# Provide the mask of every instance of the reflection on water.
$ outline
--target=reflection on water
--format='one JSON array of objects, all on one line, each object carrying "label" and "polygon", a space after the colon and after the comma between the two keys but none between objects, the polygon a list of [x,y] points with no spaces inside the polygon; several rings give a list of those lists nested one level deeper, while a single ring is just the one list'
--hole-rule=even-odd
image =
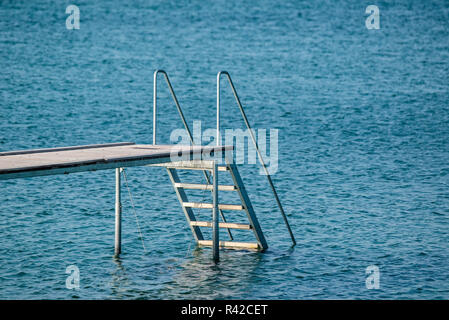
[{"label": "reflection on water", "polygon": [[208,248],[201,248],[197,247],[192,253],[191,257],[184,260],[173,275],[171,284],[164,289],[165,293],[168,297],[177,298],[210,299],[218,299],[227,297],[240,296],[251,283],[251,279],[256,272],[261,260],[261,253],[229,250],[221,250],[221,261],[216,265],[211,259],[211,250]]},{"label": "reflection on water", "polygon": [[113,259],[114,267],[110,275],[110,299],[120,299],[128,297],[133,297],[149,299],[160,297],[167,299],[219,299],[244,297],[247,290],[257,276],[258,270],[263,259],[263,253],[231,250],[221,250],[221,261],[217,264],[211,260],[211,249],[196,247],[187,257],[158,260],[159,257],[151,256],[151,253],[142,257],[142,263],[138,266],[130,266],[128,271],[121,259]]},{"label": "reflection on water", "polygon": [[129,288],[130,283],[125,269],[120,258],[115,258],[114,256],[113,261],[116,266],[111,275],[110,287],[111,291],[111,299],[119,299],[124,298],[124,293],[126,293],[128,286]]}]

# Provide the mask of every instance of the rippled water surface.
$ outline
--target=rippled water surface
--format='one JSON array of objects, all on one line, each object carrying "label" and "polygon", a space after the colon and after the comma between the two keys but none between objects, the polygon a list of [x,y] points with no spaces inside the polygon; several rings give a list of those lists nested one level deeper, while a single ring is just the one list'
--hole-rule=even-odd
[{"label": "rippled water surface", "polygon": [[[367,3],[358,1],[131,1],[77,1],[82,19],[79,31],[65,29],[67,1],[1,1],[0,6],[0,151],[125,141],[152,143],[152,73],[158,67],[168,71],[189,123],[200,119],[204,129],[214,127],[216,72],[229,70],[254,128],[279,128],[279,170],[273,177],[299,244],[293,248],[266,181],[253,164],[239,167],[270,247],[266,253],[222,251],[219,265],[211,263],[211,249],[196,247],[166,174],[161,168],[132,168],[127,172],[147,251],[143,250],[126,188],[123,195],[123,253],[120,260],[113,260],[114,224],[114,171],[0,181],[0,298],[5,299],[123,299],[219,299],[242,298],[291,299],[405,299],[449,299],[449,85],[449,7],[447,1],[376,1],[380,9],[380,30],[367,30],[365,24]],[[166,88],[161,84],[159,123],[160,142],[169,142],[170,130],[182,127]],[[223,128],[244,128],[230,92],[223,93]],[[367,290],[365,268],[371,264],[380,267],[380,290]],[[77,265],[80,271],[80,290],[66,290],[66,266]]]}]

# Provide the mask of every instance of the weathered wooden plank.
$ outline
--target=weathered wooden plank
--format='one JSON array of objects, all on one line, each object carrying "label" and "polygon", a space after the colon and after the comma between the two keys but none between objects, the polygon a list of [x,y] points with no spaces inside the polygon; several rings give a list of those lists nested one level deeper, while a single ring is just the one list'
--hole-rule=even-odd
[{"label": "weathered wooden plank", "polygon": [[[212,209],[214,204],[210,203],[188,202],[185,202],[184,201],[183,206],[192,208],[203,209]],[[244,210],[244,208],[242,205],[228,204],[219,204],[218,207],[219,209],[224,210]]]},{"label": "weathered wooden plank", "polygon": [[[213,185],[211,184],[205,184],[185,183],[176,183],[175,186],[177,188],[189,189],[198,190],[207,190],[212,191],[213,189]],[[237,187],[233,185],[219,185],[218,188],[219,191],[236,191]]]},{"label": "weathered wooden plank", "polygon": [[[247,224],[236,223],[232,223],[226,222],[227,223],[221,222],[219,224],[220,229],[221,228],[227,228],[236,229],[249,230],[251,229],[251,225]],[[191,223],[189,223],[193,226],[206,227],[212,227],[212,222],[206,221],[191,221]]]},{"label": "weathered wooden plank", "polygon": [[163,163],[155,164],[151,166],[157,166],[171,168],[182,170],[212,170],[213,168],[213,161],[207,160],[194,160],[190,161],[182,161]]},{"label": "weathered wooden plank", "polygon": [[[233,249],[249,249],[260,250],[260,247],[258,243],[246,242],[226,241],[220,241],[219,243],[219,247]],[[212,246],[212,241],[210,240],[201,240],[197,243],[201,246]]]},{"label": "weathered wooden plank", "polygon": [[[208,170],[208,171],[212,170],[213,162],[214,161],[204,160],[205,161],[197,160],[194,160],[190,161],[181,161],[164,163],[160,163],[151,165],[152,166],[157,166],[170,168],[174,168],[180,170]],[[218,171],[227,171],[230,169],[226,166],[218,166]],[[226,145],[227,150],[232,150],[232,148],[228,148]]]},{"label": "weathered wooden plank", "polygon": [[53,149],[31,150],[31,152],[23,151],[14,151],[13,154],[3,154],[0,158],[0,180],[28,177],[71,173],[87,171],[103,170],[124,167],[141,166],[165,162],[176,161],[180,158],[171,155],[181,153],[188,157],[193,157],[204,152],[223,152],[233,147],[191,146],[167,145],[139,145],[130,143],[120,144],[121,145],[111,144],[104,146],[99,145],[59,148]]},{"label": "weathered wooden plank", "polygon": [[118,143],[96,144],[92,145],[88,145],[72,146],[66,147],[46,148],[38,149],[20,150],[14,151],[0,152],[0,156],[18,155],[25,154],[39,153],[50,152],[64,151],[75,150],[88,149],[99,148],[119,146],[130,145],[135,145],[135,143],[133,142],[120,142]]}]

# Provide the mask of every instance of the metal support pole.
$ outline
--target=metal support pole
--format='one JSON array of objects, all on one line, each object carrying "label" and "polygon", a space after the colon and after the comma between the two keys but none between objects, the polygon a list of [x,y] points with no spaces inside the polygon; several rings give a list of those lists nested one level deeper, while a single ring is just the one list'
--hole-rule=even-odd
[{"label": "metal support pole", "polygon": [[218,207],[218,172],[217,161],[214,161],[212,172],[213,184],[213,213],[212,211],[213,217],[212,216],[213,225],[213,260],[218,263],[219,259],[219,230]]},{"label": "metal support pole", "polygon": [[156,125],[157,113],[156,115],[157,109],[157,77],[158,71],[157,69],[154,73],[153,86],[153,145],[156,145]]},{"label": "metal support pole", "polygon": [[115,192],[116,190],[115,201],[115,248],[114,253],[115,257],[118,257],[121,252],[121,187],[120,189],[121,183],[121,168],[116,168],[116,187]]}]

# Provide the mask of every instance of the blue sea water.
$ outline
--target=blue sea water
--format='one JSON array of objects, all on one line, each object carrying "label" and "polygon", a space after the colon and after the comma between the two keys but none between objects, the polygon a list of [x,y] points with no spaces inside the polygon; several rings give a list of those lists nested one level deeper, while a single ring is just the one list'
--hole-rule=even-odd
[{"label": "blue sea water", "polygon": [[[258,175],[257,165],[242,165],[240,170],[270,247],[266,253],[222,250],[218,266],[211,262],[211,249],[196,247],[166,173],[160,168],[131,168],[127,173],[146,248],[144,252],[127,192],[123,188],[123,253],[119,260],[113,259],[114,227],[114,170],[0,181],[0,299],[449,299],[449,5],[447,1],[235,1],[74,1],[0,1],[0,151],[126,141],[152,143],[152,74],[157,67],[168,71],[189,124],[200,119],[204,128],[214,128],[216,74],[219,70],[229,70],[254,128],[279,129],[279,170],[273,177],[298,242],[293,249],[265,177]],[[168,143],[170,131],[182,127],[166,88],[160,83],[159,141]],[[230,91],[223,92],[223,128],[244,128]],[[366,7],[375,3],[380,9],[380,30],[369,30],[365,27]],[[65,8],[72,3],[80,8],[80,30],[67,30]],[[75,265],[80,269],[80,290],[66,289],[66,266]],[[367,290],[365,268],[371,265],[380,267],[380,288]]]}]

